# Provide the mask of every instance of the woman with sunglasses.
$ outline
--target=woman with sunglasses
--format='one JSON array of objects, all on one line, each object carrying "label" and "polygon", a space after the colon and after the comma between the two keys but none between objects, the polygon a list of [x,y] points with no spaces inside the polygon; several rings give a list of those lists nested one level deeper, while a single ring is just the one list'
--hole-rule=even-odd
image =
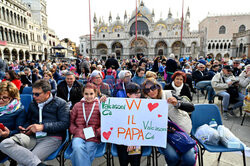
[{"label": "woman with sunglasses", "polygon": [[[1,143],[4,139],[14,135],[15,134],[19,133],[18,125],[19,126],[23,126],[25,122],[26,118],[26,113],[23,105],[21,104],[20,99],[19,91],[15,85],[12,82],[6,81],[0,83],[0,122],[4,125],[1,125],[0,130],[0,141]],[[1,151],[1,148],[0,151],[0,161],[6,157]]]},{"label": "woman with sunglasses", "polygon": [[[190,133],[192,127],[191,120],[187,112],[191,112],[195,109],[194,108],[193,104],[188,101],[190,100],[185,97],[181,98],[180,98],[172,94],[171,91],[163,91],[161,85],[154,79],[148,79],[143,83],[142,87],[143,93],[145,97],[152,99],[162,99],[167,101],[169,105],[168,110],[168,116],[170,120],[171,120],[183,129],[186,133]],[[162,149],[163,152],[168,166],[182,165],[189,166],[193,166],[195,163],[195,153],[193,148],[187,152],[183,154],[177,153],[175,149],[168,143],[167,142],[167,147]]]},{"label": "woman with sunglasses", "polygon": [[188,85],[185,84],[187,79],[187,77],[185,73],[180,71],[176,71],[172,76],[173,77],[171,77],[173,81],[169,84],[167,84],[164,88],[164,90],[173,90],[175,91],[175,95],[180,96],[187,96],[191,101],[192,99],[192,98]]}]

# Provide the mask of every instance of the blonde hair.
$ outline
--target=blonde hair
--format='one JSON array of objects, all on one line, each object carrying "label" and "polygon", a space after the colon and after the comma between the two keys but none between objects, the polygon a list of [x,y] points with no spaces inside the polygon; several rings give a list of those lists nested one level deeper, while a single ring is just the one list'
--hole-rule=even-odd
[{"label": "blonde hair", "polygon": [[157,78],[157,74],[156,73],[151,71],[147,71],[146,74],[146,78]]},{"label": "blonde hair", "polygon": [[19,90],[18,89],[15,84],[12,84],[14,83],[7,81],[3,81],[5,82],[1,82],[0,85],[0,94],[3,94],[4,92],[8,92],[9,97],[13,98],[14,99],[20,100]]},{"label": "blonde hair", "polygon": [[144,96],[148,96],[149,95],[145,93],[146,85],[150,84],[153,85],[158,85],[160,88],[159,87],[158,92],[157,99],[162,99],[162,95],[163,91],[162,90],[162,86],[158,83],[156,79],[152,78],[147,78],[149,79],[146,79],[142,85],[142,92]]},{"label": "blonde hair", "polygon": [[46,71],[45,70],[44,75],[46,74],[47,75],[52,79],[53,79],[53,76],[51,72],[50,71]]}]

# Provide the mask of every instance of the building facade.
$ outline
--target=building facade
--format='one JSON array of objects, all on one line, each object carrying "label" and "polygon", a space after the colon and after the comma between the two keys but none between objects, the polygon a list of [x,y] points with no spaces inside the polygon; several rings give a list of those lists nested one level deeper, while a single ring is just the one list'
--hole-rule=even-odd
[{"label": "building facade", "polygon": [[242,57],[244,54],[248,56],[249,59],[250,57],[250,29],[247,30],[242,32],[236,33],[233,34],[232,47],[232,55],[236,55],[233,57]]},{"label": "building facade", "polygon": [[206,17],[203,21],[200,22],[199,26],[201,50],[200,50],[202,55],[211,55],[211,56],[216,58],[217,59],[233,57],[238,57],[242,55],[247,53],[247,50],[243,48],[247,48],[249,43],[242,39],[242,42],[238,45],[242,44],[241,52],[239,53],[240,49],[233,40],[234,34],[237,33],[241,34],[243,32],[247,31],[245,30],[250,29],[250,14],[240,14],[238,15],[228,15],[214,16],[210,16]]},{"label": "building facade", "polygon": [[[85,55],[90,55],[90,43],[92,46],[92,58],[100,58],[105,59],[112,53],[116,53],[117,59],[127,59],[135,56],[142,55],[151,59],[158,55],[167,57],[171,52],[178,56],[188,56],[197,57],[200,44],[199,43],[199,36],[198,32],[190,32],[190,13],[189,8],[186,13],[183,24],[183,38],[181,43],[181,18],[173,18],[170,9],[166,19],[161,18],[155,22],[155,17],[154,10],[150,11],[144,4],[142,0],[137,12],[135,9],[129,19],[125,10],[123,22],[118,15],[114,21],[111,12],[107,23],[102,19],[97,20],[96,14],[93,19],[94,23],[94,33],[92,36],[91,44],[90,42],[89,35],[80,36],[80,52]],[[137,14],[137,41],[135,40],[136,36],[136,16]]]},{"label": "building facade", "polygon": [[48,28],[47,21],[47,17],[46,8],[47,4],[45,0],[0,0],[0,57],[8,61],[23,60],[47,60],[52,53],[53,55],[51,48],[57,44],[60,40],[56,36],[54,31]]}]

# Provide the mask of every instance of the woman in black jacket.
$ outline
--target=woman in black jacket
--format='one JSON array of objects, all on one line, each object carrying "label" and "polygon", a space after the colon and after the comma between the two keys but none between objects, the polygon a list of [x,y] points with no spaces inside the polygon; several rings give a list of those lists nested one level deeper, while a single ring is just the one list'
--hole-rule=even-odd
[{"label": "woman in black jacket", "polygon": [[187,96],[192,102],[192,97],[188,86],[185,84],[186,80],[186,78],[187,78],[185,73],[181,71],[177,71],[171,76],[173,77],[171,77],[173,81],[165,86],[164,89],[165,90],[174,90],[176,94],[176,96]]}]

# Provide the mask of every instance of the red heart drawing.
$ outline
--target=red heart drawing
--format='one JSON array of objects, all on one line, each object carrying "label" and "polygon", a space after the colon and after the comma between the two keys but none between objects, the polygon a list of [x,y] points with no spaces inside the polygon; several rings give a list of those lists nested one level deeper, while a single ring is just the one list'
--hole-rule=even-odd
[{"label": "red heart drawing", "polygon": [[162,115],[158,114],[158,118],[162,117]]},{"label": "red heart drawing", "polygon": [[113,128],[113,127],[111,127],[110,129],[112,132]]},{"label": "red heart drawing", "polygon": [[107,140],[108,140],[111,134],[111,131],[107,132],[103,132],[103,137]]},{"label": "red heart drawing", "polygon": [[152,112],[152,110],[153,110],[159,106],[159,103],[153,103],[155,104],[149,103],[148,106],[150,112]]}]

